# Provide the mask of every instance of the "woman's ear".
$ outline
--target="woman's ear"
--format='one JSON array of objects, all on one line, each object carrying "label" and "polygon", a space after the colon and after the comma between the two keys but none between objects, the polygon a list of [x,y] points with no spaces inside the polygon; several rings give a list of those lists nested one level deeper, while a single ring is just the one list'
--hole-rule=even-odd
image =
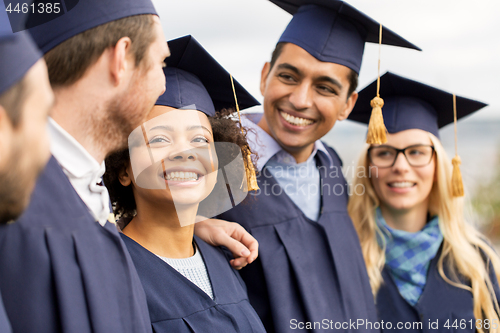
[{"label": "woman's ear", "polygon": [[130,185],[132,182],[132,181],[131,177],[132,173],[129,166],[126,168],[122,169],[119,174],[118,178],[121,184],[126,187]]}]

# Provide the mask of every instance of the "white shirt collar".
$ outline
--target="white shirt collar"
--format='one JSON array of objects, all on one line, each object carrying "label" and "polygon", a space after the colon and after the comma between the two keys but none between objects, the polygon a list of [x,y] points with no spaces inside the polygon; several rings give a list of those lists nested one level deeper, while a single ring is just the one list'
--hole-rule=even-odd
[{"label": "white shirt collar", "polygon": [[50,149],[52,154],[58,162],[76,191],[87,206],[94,217],[103,227],[109,217],[109,195],[106,187],[97,185],[102,181],[102,177],[105,171],[105,165],[104,160],[100,165],[81,144],[51,118],[49,118],[48,125],[48,129],[51,145]]},{"label": "white shirt collar", "polygon": [[104,166],[104,162],[100,165],[85,149],[82,145],[51,118],[49,116],[48,127],[51,143],[51,153],[58,161],[61,166],[74,177],[79,178],[94,172],[103,166]]},{"label": "white shirt collar", "polygon": [[[288,154],[276,141],[275,139],[266,132],[259,126],[257,124],[263,116],[263,113],[248,113],[242,115],[242,125],[253,130],[247,132],[247,139],[251,149],[257,153],[259,157],[257,161],[257,168],[260,173],[270,159],[278,153],[283,154]],[[330,166],[333,166],[333,160],[325,146],[319,139],[314,144],[314,148],[310,158],[314,156],[319,150],[329,158]]]}]

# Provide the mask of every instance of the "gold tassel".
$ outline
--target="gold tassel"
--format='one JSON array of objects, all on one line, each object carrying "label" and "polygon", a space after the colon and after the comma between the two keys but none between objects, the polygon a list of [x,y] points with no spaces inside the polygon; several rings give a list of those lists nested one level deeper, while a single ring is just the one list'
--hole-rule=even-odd
[{"label": "gold tassel", "polygon": [[382,108],[384,104],[383,99],[377,96],[371,102],[372,112],[369,123],[366,143],[371,144],[382,144],[387,142],[386,131],[387,131],[384,122],[382,112]]},{"label": "gold tassel", "polygon": [[[247,187],[248,191],[256,191],[260,189],[257,182],[256,173],[251,157],[251,150],[247,145],[242,151],[244,158],[245,171],[247,180]],[[243,134],[245,134],[241,121],[241,117],[235,89],[232,75],[230,75],[231,82],[234,95],[237,113],[239,118],[240,128]]]},{"label": "gold tassel", "polygon": [[379,42],[379,52],[378,67],[377,90],[377,95],[371,102],[372,111],[369,123],[366,143],[371,144],[382,144],[387,142],[386,134],[387,130],[385,126],[382,113],[382,109],[384,102],[379,93],[380,91],[380,55],[382,39],[382,26],[380,23]]},{"label": "gold tassel", "polygon": [[463,181],[459,165],[461,164],[461,160],[459,156],[457,154],[452,160],[453,167],[452,178],[452,195],[455,197],[463,197],[464,195]]},{"label": "gold tassel", "polygon": [[245,168],[247,177],[247,181],[248,191],[255,191],[259,190],[259,187],[257,181],[255,169],[251,157],[251,153],[249,148],[247,148],[245,152],[246,157],[245,162]]},{"label": "gold tassel", "polygon": [[453,167],[452,178],[452,193],[453,197],[464,197],[464,190],[463,181],[460,169],[461,160],[458,154],[457,131],[457,124],[456,101],[456,97],[454,93],[453,96],[454,116],[455,138],[455,156],[452,160]]}]

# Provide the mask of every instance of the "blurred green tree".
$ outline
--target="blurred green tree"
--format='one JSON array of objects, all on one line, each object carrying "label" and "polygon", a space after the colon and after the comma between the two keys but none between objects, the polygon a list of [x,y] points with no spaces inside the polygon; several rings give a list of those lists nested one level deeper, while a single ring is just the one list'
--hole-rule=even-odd
[{"label": "blurred green tree", "polygon": [[490,240],[498,244],[500,241],[500,152],[497,157],[496,165],[494,166],[495,170],[491,179],[477,187],[474,197],[472,199],[472,204],[482,223],[480,223],[484,226],[483,230]]}]

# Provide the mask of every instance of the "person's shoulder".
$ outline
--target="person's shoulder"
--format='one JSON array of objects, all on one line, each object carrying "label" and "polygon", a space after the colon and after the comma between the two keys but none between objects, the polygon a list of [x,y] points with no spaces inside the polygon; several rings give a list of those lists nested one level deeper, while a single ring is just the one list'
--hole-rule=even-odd
[{"label": "person's shoulder", "polygon": [[342,160],[334,148],[330,146],[325,142],[323,141],[319,141],[325,148],[325,150],[329,153],[330,157],[335,165],[343,166],[343,162]]},{"label": "person's shoulder", "polygon": [[235,259],[230,250],[223,246],[213,246],[207,243],[200,238],[194,235],[194,239],[203,256],[207,265],[207,261],[211,262],[216,261],[224,266],[228,266],[233,269],[228,261]]},{"label": "person's shoulder", "polygon": [[[238,271],[231,266],[230,261],[235,258],[230,251],[225,247],[221,246],[217,247],[212,246],[202,240],[196,236],[194,238],[203,256],[206,267],[213,265],[213,268],[217,268],[217,273],[221,275],[218,277],[223,281],[227,282],[234,281],[234,282],[238,281],[237,287],[233,290],[241,297],[247,298],[247,288]],[[243,291],[243,295],[239,293]]]},{"label": "person's shoulder", "polygon": [[250,122],[256,125],[261,119],[264,115],[264,113],[262,112],[244,112],[246,113],[242,113],[241,116],[242,123],[245,122],[248,124],[248,122]]},{"label": "person's shoulder", "polygon": [[[228,251],[225,247],[217,246],[213,246],[209,244],[200,238],[198,236],[194,235],[194,240],[200,250],[203,254],[203,256],[208,256],[206,255],[214,256],[218,258],[228,258],[225,252],[226,249],[229,254],[230,254],[229,249]],[[229,259],[233,259],[232,257]]]},{"label": "person's shoulder", "polygon": [[484,244],[485,245],[479,246],[475,246],[478,250],[485,265],[491,271],[493,271],[493,276],[494,274],[492,262],[492,259],[500,260],[500,257],[496,249],[490,241],[484,236],[483,236],[481,237],[480,237]]},{"label": "person's shoulder", "polygon": [[[494,265],[494,262],[498,263],[500,259],[497,251],[491,242],[490,242],[485,236],[481,237],[485,245],[480,247],[476,246],[478,249],[485,266],[487,274],[488,274],[492,285],[493,290],[497,299],[500,300],[500,286],[498,278],[500,267],[497,265]],[[497,267],[495,271],[495,266]]]},{"label": "person's shoulder", "polygon": [[51,157],[46,166],[38,178],[29,203],[25,210],[18,220],[8,226],[12,229],[28,229],[32,230],[38,227],[44,229],[48,226],[57,226],[63,229],[70,226],[72,221],[81,216],[86,216],[85,211],[79,203],[77,194],[55,158]]},{"label": "person's shoulder", "polygon": [[150,252],[136,241],[122,232],[118,232],[121,239],[125,245],[128,251],[132,256],[133,260],[136,256],[138,256],[144,259],[149,257],[148,255]]},{"label": "person's shoulder", "polygon": [[49,202],[55,199],[64,199],[68,200],[71,198],[71,194],[76,194],[67,176],[65,175],[63,170],[54,156],[51,156],[43,171],[38,178],[36,184],[32,197],[32,198],[41,199]]}]

